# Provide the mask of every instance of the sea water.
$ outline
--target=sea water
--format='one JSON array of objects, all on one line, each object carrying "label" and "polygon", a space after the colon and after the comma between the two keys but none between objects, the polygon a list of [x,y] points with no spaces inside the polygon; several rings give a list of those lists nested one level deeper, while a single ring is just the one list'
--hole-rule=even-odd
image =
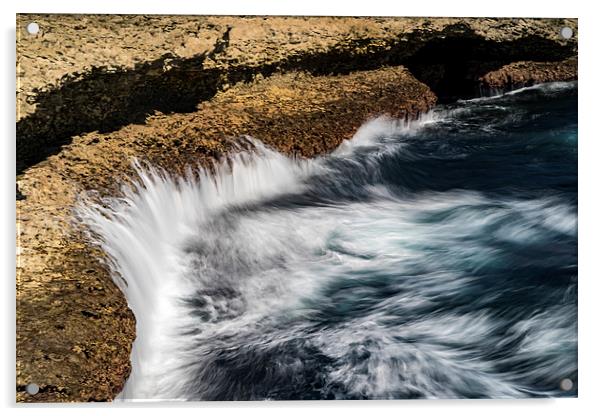
[{"label": "sea water", "polygon": [[96,203],[83,200],[77,215],[91,228],[95,240],[107,253],[114,278],[125,294],[137,320],[137,335],[132,354],[132,373],[120,399],[235,400],[302,399],[512,398],[517,397],[576,396],[577,386],[577,83],[542,84],[501,96],[470,100],[439,107],[411,122],[382,117],[367,121],[352,139],[327,156],[309,160],[293,160],[248,137],[255,150],[240,150],[216,165],[212,172],[194,167],[182,178],[137,162],[138,181],[123,190],[123,196]]}]

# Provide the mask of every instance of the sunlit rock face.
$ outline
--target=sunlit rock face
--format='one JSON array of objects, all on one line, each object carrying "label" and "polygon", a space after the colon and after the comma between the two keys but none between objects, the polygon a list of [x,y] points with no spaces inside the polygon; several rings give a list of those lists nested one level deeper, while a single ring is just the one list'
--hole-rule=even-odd
[{"label": "sunlit rock face", "polygon": [[383,117],[369,121],[332,153],[312,160],[289,158],[252,139],[210,169],[193,169],[183,176],[137,163],[134,184],[125,188],[121,197],[104,199],[100,204],[84,199],[77,208],[78,217],[94,231],[94,240],[112,260],[112,271],[137,318],[137,335],[132,354],[133,371],[119,399],[215,400],[318,399],[499,398],[576,396],[576,389],[562,389],[562,380],[577,381],[577,196],[576,83],[552,83],[526,88],[498,97],[485,97],[439,107],[411,122]]},{"label": "sunlit rock face", "polygon": [[[132,160],[168,173],[175,182],[196,171],[191,183],[200,184],[199,171],[215,174],[215,162],[243,152],[251,152],[258,141],[286,160],[285,180],[301,159],[336,153],[341,157],[354,154],[384,129],[392,134],[440,102],[493,94],[539,82],[573,79],[571,62],[576,62],[576,36],[569,40],[558,38],[558,26],[570,26],[578,33],[575,19],[294,18],[92,16],[21,16],[17,17],[17,111],[17,330],[17,399],[31,401],[73,401],[110,400],[120,393],[132,370],[131,347],[141,318],[135,319],[120,283],[125,276],[115,275],[116,265],[111,253],[92,243],[99,240],[76,214],[83,197],[90,204],[102,204],[103,198],[124,196],[124,189],[138,181],[140,172],[133,168]],[[354,390],[356,395],[389,397],[391,392],[382,389],[368,390],[363,380],[346,380],[347,390],[330,389],[329,398]],[[222,397],[220,391],[204,392],[201,385],[164,396],[193,397]],[[40,32],[27,38],[22,29],[33,19],[39,22]],[[238,288],[223,291],[225,305],[239,301]],[[25,394],[25,386],[32,381],[41,387],[35,397]],[[396,122],[363,123],[380,116],[392,117]],[[340,352],[330,351],[319,356],[331,362]],[[252,393],[232,387],[240,398]],[[271,186],[268,177],[260,177],[261,186]],[[256,390],[254,398],[268,393]],[[505,391],[515,394],[515,386]]]}]

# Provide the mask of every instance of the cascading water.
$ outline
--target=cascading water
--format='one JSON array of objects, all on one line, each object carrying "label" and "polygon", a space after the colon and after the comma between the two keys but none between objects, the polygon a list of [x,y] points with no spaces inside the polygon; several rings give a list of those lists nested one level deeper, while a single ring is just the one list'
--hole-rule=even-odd
[{"label": "cascading water", "polygon": [[383,118],[370,121],[330,156],[309,160],[293,160],[254,142],[255,150],[239,152],[210,172],[200,169],[181,179],[148,166],[137,165],[138,183],[124,189],[123,196],[94,204],[83,200],[78,212],[110,259],[113,273],[137,318],[137,336],[132,353],[133,371],[120,398],[193,400],[514,397],[576,395],[559,387],[562,379],[577,381],[577,266],[576,219],[577,197],[576,83],[556,83],[524,89],[520,92],[442,107],[410,124]]}]

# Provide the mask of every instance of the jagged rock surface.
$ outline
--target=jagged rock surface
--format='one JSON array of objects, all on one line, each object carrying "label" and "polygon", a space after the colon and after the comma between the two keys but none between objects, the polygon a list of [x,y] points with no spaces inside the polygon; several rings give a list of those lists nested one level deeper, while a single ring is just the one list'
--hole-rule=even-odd
[{"label": "jagged rock surface", "polygon": [[[559,35],[560,27],[569,26],[577,33],[575,20],[563,19],[373,18],[290,17],[81,16],[19,15],[18,20],[17,151],[19,172],[58,151],[72,136],[92,131],[112,131],[132,123],[143,123],[146,117],[156,111],[165,113],[194,111],[199,102],[210,99],[218,92],[238,82],[251,82],[256,77],[297,70],[308,71],[316,75],[339,74],[388,66],[405,65],[443,100],[472,96],[477,90],[479,77],[506,64],[518,61],[558,61],[575,55],[577,39],[564,40]],[[29,21],[37,21],[41,29],[36,36],[27,35],[24,28]]]},{"label": "jagged rock surface", "polygon": [[[373,115],[386,114],[397,117],[413,117],[429,109],[436,101],[434,94],[401,66],[329,77],[297,73],[278,75],[250,84],[239,84],[200,105],[197,112],[181,114],[154,114],[143,124],[132,124],[111,133],[90,133],[78,136],[58,154],[29,169],[18,180],[19,188],[25,198],[17,202],[19,259],[17,278],[17,316],[18,320],[17,365],[19,400],[75,401],[110,400],[121,388],[129,372],[130,347],[134,337],[134,318],[102,263],[103,253],[87,244],[82,227],[72,220],[72,211],[79,194],[93,191],[99,195],[117,195],[120,184],[134,177],[131,164],[134,157],[168,168],[172,172],[182,172],[187,165],[209,165],[217,158],[227,155],[237,137],[250,135],[284,152],[301,157],[326,153],[351,136],[361,123]],[[42,387],[42,393],[32,397],[23,393],[28,382],[35,382]]]},{"label": "jagged rock surface", "polygon": [[[17,141],[18,196],[17,207],[17,401],[78,401],[111,400],[121,390],[130,370],[129,355],[135,335],[135,319],[107,270],[104,254],[88,243],[83,227],[74,219],[73,209],[82,193],[96,193],[97,197],[119,194],[120,184],[132,179],[131,160],[136,157],[177,172],[192,164],[207,165],[228,154],[235,138],[249,134],[287,154],[309,157],[328,152],[353,133],[367,118],[380,114],[409,118],[432,107],[437,100],[470,93],[485,82],[492,86],[499,80],[519,82],[518,67],[522,76],[546,65],[558,65],[576,53],[576,39],[565,41],[558,36],[558,27],[569,26],[576,32],[575,20],[496,19],[362,18],[127,16],[66,16],[20,15],[17,19],[18,42]],[[42,27],[38,36],[25,35],[24,26],[33,19]],[[25,386],[33,381],[42,387],[36,397],[25,394]],[[546,70],[546,77],[532,77],[534,81],[565,77],[562,73]],[[513,64],[517,61],[531,61],[537,64]]]},{"label": "jagged rock surface", "polygon": [[480,78],[481,86],[483,92],[496,93],[506,92],[515,89],[534,85],[540,83],[556,81],[572,81],[577,79],[577,60],[575,56],[566,60],[555,62],[542,62],[526,61],[516,62],[506,65],[499,69],[488,73]]}]

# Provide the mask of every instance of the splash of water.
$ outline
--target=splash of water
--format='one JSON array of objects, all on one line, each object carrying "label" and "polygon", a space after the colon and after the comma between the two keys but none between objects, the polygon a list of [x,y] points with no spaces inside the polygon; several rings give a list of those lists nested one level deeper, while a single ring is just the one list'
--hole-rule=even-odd
[{"label": "splash of water", "polygon": [[[78,216],[90,227],[97,242],[110,258],[112,271],[137,319],[137,337],[132,350],[132,372],[120,399],[231,399],[520,397],[559,394],[556,379],[575,378],[576,315],[574,286],[576,221],[575,205],[558,193],[531,192],[529,186],[517,194],[495,193],[497,183],[487,177],[467,190],[446,182],[452,180],[456,160],[460,174],[471,165],[465,154],[488,154],[484,143],[438,140],[439,132],[475,131],[469,108],[431,112],[418,121],[404,122],[383,118],[370,121],[330,156],[309,161],[291,159],[253,141],[255,150],[236,153],[210,170],[198,169],[182,179],[148,166],[136,164],[138,181],[122,190],[122,197],[95,203],[85,199],[78,209]],[[437,180],[432,159],[447,165],[445,180]],[[554,259],[550,259],[544,248],[554,246]]]}]

